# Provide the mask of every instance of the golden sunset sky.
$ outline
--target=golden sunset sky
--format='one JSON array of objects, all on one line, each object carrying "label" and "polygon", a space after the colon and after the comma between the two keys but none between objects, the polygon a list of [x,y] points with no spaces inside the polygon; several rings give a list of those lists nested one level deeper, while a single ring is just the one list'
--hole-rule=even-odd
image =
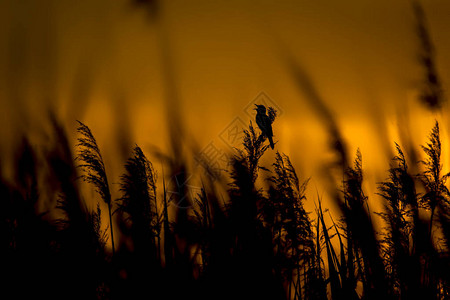
[{"label": "golden sunset sky", "polygon": [[[127,149],[138,143],[157,167],[158,163],[152,155],[155,146],[164,152],[168,150],[167,111],[178,111],[190,144],[194,139],[198,152],[212,142],[220,151],[230,151],[223,134],[234,121],[248,123],[253,116],[245,109],[263,92],[282,112],[273,125],[277,150],[288,154],[302,179],[313,177],[309,186],[323,190],[319,179],[323,169],[331,159],[327,141],[326,127],[308,97],[298,85],[290,72],[285,58],[290,55],[308,76],[340,127],[352,156],[360,146],[367,181],[375,183],[385,178],[394,141],[403,142],[398,128],[409,124],[413,133],[413,143],[418,146],[425,143],[435,119],[441,120],[445,148],[449,130],[447,118],[448,104],[443,105],[442,112],[429,112],[418,100],[423,72],[418,61],[419,43],[411,0],[391,0],[247,1],[243,0],[199,1],[160,1],[157,20],[152,19],[147,10],[126,0],[69,1],[63,0],[2,0],[0,4],[0,132],[4,141],[14,141],[22,133],[39,136],[36,143],[43,140],[40,128],[52,107],[76,140],[76,119],[89,126],[97,138],[113,181],[118,182]],[[436,61],[444,91],[450,82],[450,2],[445,0],[423,0],[422,3],[427,17],[426,21],[436,50]],[[176,93],[176,108],[167,104],[167,88]],[[9,143],[2,143],[0,155],[6,157],[11,150]],[[262,164],[270,167],[274,151],[269,150]],[[375,184],[367,185],[367,195],[372,196],[376,191]],[[173,84],[167,83],[167,60]]]}]

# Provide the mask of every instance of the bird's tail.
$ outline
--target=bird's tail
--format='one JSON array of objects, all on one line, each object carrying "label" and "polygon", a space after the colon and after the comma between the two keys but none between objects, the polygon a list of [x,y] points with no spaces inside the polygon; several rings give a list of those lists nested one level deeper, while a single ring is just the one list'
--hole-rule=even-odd
[{"label": "bird's tail", "polygon": [[274,145],[272,137],[273,136],[269,136],[268,138],[269,140],[270,146],[273,150],[274,149]]}]

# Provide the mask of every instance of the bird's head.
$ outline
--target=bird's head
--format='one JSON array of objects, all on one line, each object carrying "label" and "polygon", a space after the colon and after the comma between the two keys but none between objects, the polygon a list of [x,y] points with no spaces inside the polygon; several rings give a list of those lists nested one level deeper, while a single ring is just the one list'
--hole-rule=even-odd
[{"label": "bird's head", "polygon": [[256,108],[253,108],[258,111],[256,112],[264,113],[265,115],[266,109],[264,105],[261,105],[255,104]]}]

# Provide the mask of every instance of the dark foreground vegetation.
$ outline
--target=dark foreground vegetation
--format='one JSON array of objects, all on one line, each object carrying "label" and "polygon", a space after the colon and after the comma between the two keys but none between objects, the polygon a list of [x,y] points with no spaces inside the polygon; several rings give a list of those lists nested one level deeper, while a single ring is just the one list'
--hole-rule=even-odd
[{"label": "dark foreground vegetation", "polygon": [[[379,195],[384,199],[385,209],[377,215],[369,212],[368,198],[362,189],[363,179],[362,157],[358,150],[352,165],[343,161],[338,168],[344,168],[344,182],[335,183],[336,189],[331,192],[342,213],[334,217],[323,208],[320,198],[306,199],[305,192],[308,181],[298,177],[288,156],[277,152],[271,168],[262,168],[258,162],[268,148],[267,140],[250,125],[245,132],[242,149],[232,158],[226,195],[220,194],[207,177],[195,197],[188,194],[187,187],[168,183],[168,178],[177,178],[177,182],[185,182],[186,166],[180,159],[170,161],[165,174],[157,175],[152,164],[140,147],[135,146],[120,179],[121,198],[113,199],[100,150],[89,128],[80,122],[78,144],[73,154],[66,135],[57,121],[53,120],[54,140],[43,150],[34,148],[25,138],[17,152],[14,180],[1,179],[1,263],[4,276],[2,292],[17,299],[25,296],[67,299],[241,299],[449,299],[450,195],[446,181],[449,175],[442,173],[440,132],[437,121],[431,132],[428,143],[422,147],[425,159],[410,167],[401,147],[396,144],[396,153],[388,170],[386,180],[378,184]],[[79,187],[82,180],[93,186],[97,192],[95,209],[89,209]],[[314,201],[316,209],[312,212],[305,212],[304,201]],[[383,220],[384,229],[377,233],[373,223],[376,218]],[[255,186],[258,175],[268,179],[264,187]],[[158,179],[162,182],[162,192],[157,189]],[[47,172],[39,171],[45,165]]]}]

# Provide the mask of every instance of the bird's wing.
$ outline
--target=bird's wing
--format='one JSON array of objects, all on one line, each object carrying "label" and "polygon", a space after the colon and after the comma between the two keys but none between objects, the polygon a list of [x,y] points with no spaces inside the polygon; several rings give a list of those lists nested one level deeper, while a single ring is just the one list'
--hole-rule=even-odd
[{"label": "bird's wing", "polygon": [[266,129],[266,123],[263,116],[260,115],[262,114],[257,114],[256,117],[256,122],[258,126],[263,133],[265,133]]},{"label": "bird's wing", "polygon": [[271,136],[273,136],[272,125],[271,127],[271,122],[270,118],[266,115],[263,116],[264,126],[266,130],[266,132],[265,132],[268,137]]}]

